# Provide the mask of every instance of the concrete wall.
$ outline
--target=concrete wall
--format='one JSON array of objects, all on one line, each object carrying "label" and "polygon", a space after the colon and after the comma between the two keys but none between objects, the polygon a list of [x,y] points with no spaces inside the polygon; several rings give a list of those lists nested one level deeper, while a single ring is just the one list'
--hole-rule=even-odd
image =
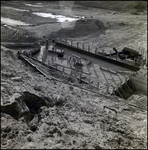
[{"label": "concrete wall", "polygon": [[132,75],[131,80],[134,85],[136,89],[142,92],[147,95],[147,78],[140,77],[142,78],[138,77],[140,78],[133,76]]}]

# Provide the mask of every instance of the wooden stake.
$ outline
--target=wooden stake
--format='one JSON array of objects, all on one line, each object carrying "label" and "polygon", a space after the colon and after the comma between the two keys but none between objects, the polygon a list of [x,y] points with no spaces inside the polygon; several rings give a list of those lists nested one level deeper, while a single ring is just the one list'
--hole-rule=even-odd
[{"label": "wooden stake", "polygon": [[90,45],[88,45],[88,51],[90,51]]},{"label": "wooden stake", "polygon": [[78,44],[79,44],[77,41],[77,47],[78,49]]},{"label": "wooden stake", "polygon": [[97,53],[97,48],[96,46],[95,53],[96,55]]}]

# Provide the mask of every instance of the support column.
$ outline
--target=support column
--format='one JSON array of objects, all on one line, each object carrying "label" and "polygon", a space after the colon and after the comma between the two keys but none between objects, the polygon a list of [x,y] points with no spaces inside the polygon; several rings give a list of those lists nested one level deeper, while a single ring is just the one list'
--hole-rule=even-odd
[{"label": "support column", "polygon": [[103,71],[102,72],[102,73],[108,85],[108,81]]},{"label": "support column", "polygon": [[125,61],[127,64],[127,57],[126,55]]},{"label": "support column", "polygon": [[71,39],[71,47],[73,43],[73,42]]},{"label": "support column", "polygon": [[83,45],[82,49],[84,50],[85,49],[84,46],[84,42]]},{"label": "support column", "polygon": [[48,60],[48,66],[50,66],[50,60]]},{"label": "support column", "polygon": [[90,45],[88,45],[88,51],[90,51]]},{"label": "support column", "polygon": [[89,77],[89,86],[91,84],[90,79]]},{"label": "support column", "polygon": [[113,88],[112,92],[114,95],[115,89],[114,85]]},{"label": "support column", "polygon": [[79,44],[77,41],[77,47],[78,49],[78,44]]},{"label": "support column", "polygon": [[96,55],[97,53],[97,48],[96,46],[95,53]]},{"label": "support column", "polygon": [[109,86],[108,84],[106,91],[104,92],[107,94],[108,94]]},{"label": "support column", "polygon": [[46,51],[48,51],[48,40],[46,40]]},{"label": "support column", "polygon": [[102,56],[104,53],[104,48],[102,51]]}]

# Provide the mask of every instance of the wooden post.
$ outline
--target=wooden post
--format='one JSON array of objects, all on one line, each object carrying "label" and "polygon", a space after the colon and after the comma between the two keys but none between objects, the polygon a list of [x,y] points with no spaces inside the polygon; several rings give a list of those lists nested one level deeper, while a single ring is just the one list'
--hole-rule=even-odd
[{"label": "wooden post", "polygon": [[110,85],[108,85],[105,93],[108,94],[109,86]]},{"label": "wooden post", "polygon": [[48,51],[48,40],[46,40],[46,51]]},{"label": "wooden post", "polygon": [[122,80],[118,73],[117,74],[117,75],[120,81],[120,86],[122,84]]},{"label": "wooden post", "polygon": [[102,73],[108,85],[108,81],[103,71],[102,72]]},{"label": "wooden post", "polygon": [[127,62],[127,55],[125,61],[126,59],[126,64]]},{"label": "wooden post", "polygon": [[90,51],[90,45],[88,45],[88,51]]},{"label": "wooden post", "polygon": [[96,46],[95,53],[96,55],[97,53],[97,48]]},{"label": "wooden post", "polygon": [[50,66],[50,60],[48,60],[48,66]]},{"label": "wooden post", "polygon": [[79,44],[77,41],[77,47],[78,49],[78,44]]},{"label": "wooden post", "polygon": [[104,53],[104,48],[102,51],[102,56]]},{"label": "wooden post", "polygon": [[114,85],[113,88],[112,92],[114,95],[115,89]]},{"label": "wooden post", "polygon": [[82,48],[84,51],[84,42],[83,44],[83,48]]}]

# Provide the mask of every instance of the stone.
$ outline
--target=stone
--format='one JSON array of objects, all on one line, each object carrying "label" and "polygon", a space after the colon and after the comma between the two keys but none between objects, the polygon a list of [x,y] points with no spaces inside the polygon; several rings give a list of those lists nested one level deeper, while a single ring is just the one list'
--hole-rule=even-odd
[{"label": "stone", "polygon": [[57,129],[55,126],[51,125],[48,132],[50,133],[54,133],[58,130]]},{"label": "stone", "polygon": [[10,78],[11,80],[20,82],[22,79],[21,77],[14,77]]},{"label": "stone", "polygon": [[42,87],[37,85],[35,85],[34,88],[34,90],[38,91],[42,91]]},{"label": "stone", "polygon": [[9,133],[11,131],[11,127],[7,126],[4,130],[5,133]]},{"label": "stone", "polygon": [[34,132],[35,130],[36,132],[37,127],[34,123],[32,126],[31,124],[30,130]]},{"label": "stone", "polygon": [[29,135],[27,138],[27,139],[29,142],[33,141],[32,137]]},{"label": "stone", "polygon": [[8,114],[14,118],[15,119],[19,119],[20,111],[21,113],[21,108],[16,101],[14,101],[10,102],[10,103],[5,105],[1,105],[1,112]]},{"label": "stone", "polygon": [[61,149],[62,143],[59,143],[55,145],[50,148],[51,149]]},{"label": "stone", "polygon": [[30,148],[34,149],[35,147],[35,146],[33,142],[30,142],[26,147],[25,149],[32,149]]}]

